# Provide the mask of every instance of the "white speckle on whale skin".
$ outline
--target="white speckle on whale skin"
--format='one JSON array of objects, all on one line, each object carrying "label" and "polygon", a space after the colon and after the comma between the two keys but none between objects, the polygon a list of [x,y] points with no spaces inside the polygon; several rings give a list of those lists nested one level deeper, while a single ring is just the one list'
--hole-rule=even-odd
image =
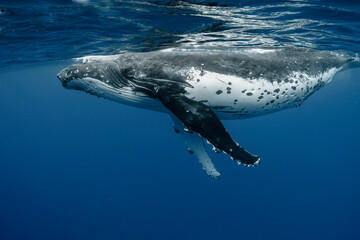
[{"label": "white speckle on whale skin", "polygon": [[221,153],[221,150],[218,149],[214,146],[213,145],[212,150],[216,153]]},{"label": "white speckle on whale skin", "polygon": [[[185,90],[189,93],[189,97],[195,100],[207,100],[206,105],[213,106],[229,106],[229,113],[223,110],[214,110],[221,119],[226,119],[243,118],[244,116],[233,114],[237,111],[241,112],[242,108],[245,106],[249,114],[245,117],[250,117],[284,109],[298,105],[298,103],[306,99],[314,90],[313,88],[318,84],[318,80],[322,79],[325,83],[331,80],[332,76],[336,73],[338,69],[334,68],[323,74],[312,76],[302,72],[293,72],[291,75],[287,76],[285,80],[272,82],[268,81],[264,78],[256,79],[247,79],[235,76],[206,71],[203,72],[203,76],[200,76],[200,71],[192,67],[189,73],[193,79],[200,79],[200,82],[191,81],[192,88],[186,86]],[[231,82],[231,92],[229,93],[228,82]],[[262,107],[268,102],[266,109]],[[236,104],[233,99],[237,99]],[[224,92],[230,94],[223,94]],[[302,78],[299,77],[301,74]]]}]

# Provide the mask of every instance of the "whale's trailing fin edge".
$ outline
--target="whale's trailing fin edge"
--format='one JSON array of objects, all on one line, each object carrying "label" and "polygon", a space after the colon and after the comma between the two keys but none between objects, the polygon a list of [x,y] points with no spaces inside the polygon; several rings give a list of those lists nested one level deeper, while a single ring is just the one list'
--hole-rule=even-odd
[{"label": "whale's trailing fin edge", "polygon": [[216,148],[223,151],[229,155],[240,164],[243,164],[247,166],[252,166],[258,164],[260,160],[260,157],[251,154],[237,144],[232,138],[214,112],[209,107],[202,103],[187,98],[184,94],[172,92],[165,88],[164,89],[160,88],[157,92],[157,96],[162,103],[167,108],[183,123],[185,127],[192,131],[196,132],[206,139]]},{"label": "whale's trailing fin edge", "polygon": [[190,153],[194,153],[199,160],[200,163],[202,164],[203,168],[209,176],[215,178],[219,178],[221,175],[221,173],[217,171],[210,158],[209,157],[205,147],[205,145],[201,136],[200,136],[196,133],[190,133],[185,131],[183,123],[174,115],[171,112],[170,115],[172,118],[174,123],[174,127],[175,131],[180,133],[184,139],[189,148],[190,149],[188,149]]}]

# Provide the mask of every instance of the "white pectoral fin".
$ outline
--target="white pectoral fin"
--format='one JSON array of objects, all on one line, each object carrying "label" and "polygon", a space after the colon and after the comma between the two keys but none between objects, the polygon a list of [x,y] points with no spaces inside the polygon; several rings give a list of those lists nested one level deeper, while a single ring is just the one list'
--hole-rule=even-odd
[{"label": "white pectoral fin", "polygon": [[173,119],[175,131],[180,133],[184,139],[189,148],[189,152],[195,154],[199,160],[207,174],[212,177],[215,178],[219,178],[221,175],[221,173],[217,171],[214,165],[209,157],[205,147],[205,145],[202,137],[197,133],[196,132],[190,133],[184,130],[184,125],[175,115],[171,114],[170,115]]}]

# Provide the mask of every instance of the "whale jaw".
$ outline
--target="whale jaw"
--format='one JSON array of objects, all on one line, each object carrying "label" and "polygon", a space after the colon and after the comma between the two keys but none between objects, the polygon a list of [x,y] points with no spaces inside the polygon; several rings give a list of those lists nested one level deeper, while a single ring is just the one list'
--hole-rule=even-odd
[{"label": "whale jaw", "polygon": [[[79,90],[101,98],[107,99],[112,101],[130,106],[159,112],[163,112],[167,113],[168,111],[158,100],[143,93],[134,91],[131,87],[123,86],[125,87],[118,88],[97,79],[89,77],[85,77],[85,78],[62,81],[62,85],[67,89],[74,90]],[[58,77],[61,81],[61,71]]]}]

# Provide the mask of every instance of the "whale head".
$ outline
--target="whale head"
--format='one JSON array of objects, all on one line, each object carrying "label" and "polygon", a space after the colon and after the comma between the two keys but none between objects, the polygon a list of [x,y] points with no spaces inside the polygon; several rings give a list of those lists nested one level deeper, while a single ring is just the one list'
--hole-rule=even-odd
[{"label": "whale head", "polygon": [[88,81],[96,82],[99,84],[108,85],[114,87],[114,85],[118,85],[120,78],[121,80],[120,72],[115,64],[93,63],[85,63],[81,64],[75,64],[68,67],[59,72],[57,76],[60,81],[65,88],[69,89],[73,89],[87,91]]}]

